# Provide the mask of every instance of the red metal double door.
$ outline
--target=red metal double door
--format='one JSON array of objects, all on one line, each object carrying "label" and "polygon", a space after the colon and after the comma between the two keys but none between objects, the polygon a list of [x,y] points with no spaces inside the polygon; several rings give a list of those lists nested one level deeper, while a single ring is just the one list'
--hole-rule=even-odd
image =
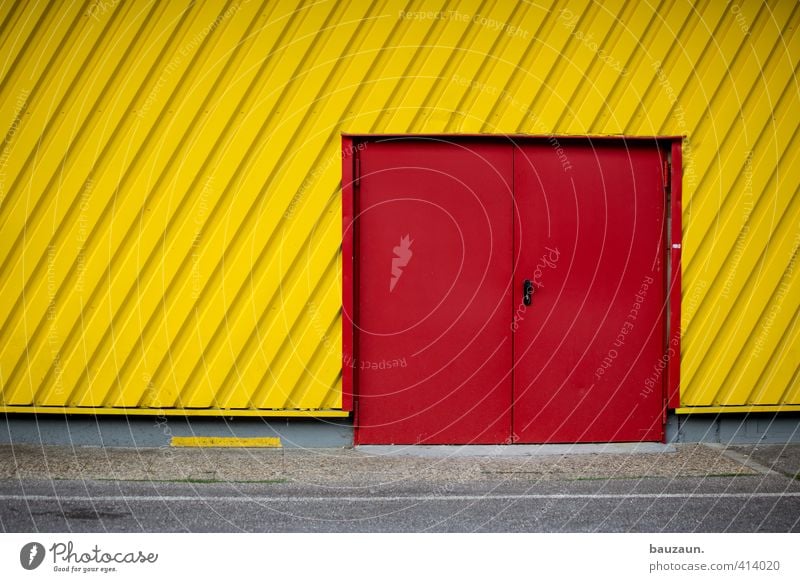
[{"label": "red metal double door", "polygon": [[344,363],[353,366],[356,404],[356,439],[359,444],[467,444],[662,441],[664,400],[661,378],[653,378],[654,365],[663,357],[665,342],[665,209],[663,152],[655,142],[576,140],[561,143],[546,139],[514,140],[387,138],[362,143],[355,200],[355,264],[354,355]]}]

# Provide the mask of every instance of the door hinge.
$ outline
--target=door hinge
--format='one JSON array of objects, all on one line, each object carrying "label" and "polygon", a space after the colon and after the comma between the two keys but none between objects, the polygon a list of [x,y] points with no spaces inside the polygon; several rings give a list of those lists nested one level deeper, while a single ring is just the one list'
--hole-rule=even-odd
[{"label": "door hinge", "polygon": [[671,187],[671,178],[672,174],[671,163],[669,160],[665,160],[663,164],[663,186],[666,193],[670,195]]},{"label": "door hinge", "polygon": [[354,154],[353,183],[354,188],[358,188],[360,185],[360,176],[361,170],[360,157],[357,151]]},{"label": "door hinge", "polygon": [[665,399],[662,404],[662,425],[666,425],[667,419],[667,411],[668,403],[666,399]]}]

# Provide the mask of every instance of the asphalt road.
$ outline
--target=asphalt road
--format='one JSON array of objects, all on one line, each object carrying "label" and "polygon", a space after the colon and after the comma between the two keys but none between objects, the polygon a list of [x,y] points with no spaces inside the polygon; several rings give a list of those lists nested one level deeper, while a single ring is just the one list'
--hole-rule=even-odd
[{"label": "asphalt road", "polygon": [[0,482],[0,529],[5,532],[498,532],[800,532],[800,481],[775,472],[769,474],[681,478],[607,479],[559,482],[468,482],[444,486],[409,482],[390,488],[324,487],[286,482],[248,483],[179,483],[79,480],[6,479]]}]

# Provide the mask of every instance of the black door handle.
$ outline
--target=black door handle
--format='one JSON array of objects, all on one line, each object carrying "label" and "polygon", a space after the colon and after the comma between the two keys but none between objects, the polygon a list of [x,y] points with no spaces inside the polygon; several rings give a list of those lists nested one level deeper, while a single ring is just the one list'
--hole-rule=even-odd
[{"label": "black door handle", "polygon": [[526,279],[523,284],[523,304],[528,307],[531,303],[532,297],[534,292],[534,288],[533,284],[531,280]]}]

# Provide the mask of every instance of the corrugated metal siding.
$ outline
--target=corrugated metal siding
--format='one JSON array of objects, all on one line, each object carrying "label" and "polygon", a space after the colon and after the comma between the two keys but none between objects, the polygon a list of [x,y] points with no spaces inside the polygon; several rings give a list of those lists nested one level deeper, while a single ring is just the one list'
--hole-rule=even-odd
[{"label": "corrugated metal siding", "polygon": [[0,123],[5,136],[0,155],[0,399],[4,406],[184,408],[243,412],[341,409],[340,220],[340,133],[449,132],[611,134],[685,134],[682,406],[800,404],[797,253],[800,242],[798,81],[800,5],[794,1],[696,2],[411,2],[141,1],[92,0],[77,3],[5,2],[0,7]]}]

